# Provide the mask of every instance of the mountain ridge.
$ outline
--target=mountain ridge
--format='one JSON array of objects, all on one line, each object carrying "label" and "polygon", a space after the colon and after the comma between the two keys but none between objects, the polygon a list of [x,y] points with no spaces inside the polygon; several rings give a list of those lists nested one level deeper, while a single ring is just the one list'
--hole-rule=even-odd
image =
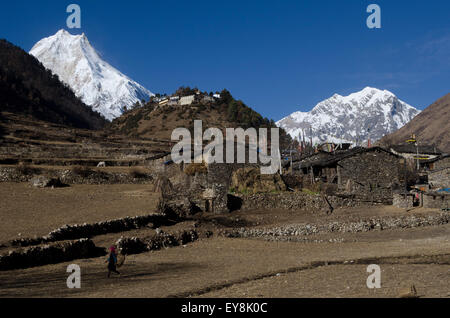
[{"label": "mountain ridge", "polygon": [[0,98],[1,112],[8,112],[18,114],[22,116],[30,116],[37,119],[58,124],[66,125],[78,128],[99,129],[105,126],[106,120],[98,113],[94,111],[75,96],[72,90],[65,84],[61,82],[57,76],[53,74],[47,69],[34,57],[15,45],[5,40],[0,40]]},{"label": "mountain ridge", "polygon": [[93,47],[84,33],[79,35],[73,35],[65,30],[59,30],[55,35],[44,38],[37,42],[30,51],[30,54],[36,57],[45,67],[49,69],[72,88],[74,92],[83,102],[102,114],[106,119],[111,120],[120,116],[126,108],[131,108],[138,102],[142,100],[148,100],[153,94],[143,86],[128,77],[102,59]]},{"label": "mountain ridge", "polygon": [[277,122],[278,126],[284,128],[294,139],[304,134],[307,139],[312,138],[314,143],[327,142],[350,142],[358,144],[369,139],[376,140],[402,127],[419,113],[420,111],[397,98],[392,92],[371,87],[367,87],[362,90],[346,96],[335,94],[331,97],[319,103],[308,112],[295,112]]},{"label": "mountain ridge", "polygon": [[399,144],[403,143],[413,134],[415,134],[419,144],[427,144],[434,145],[443,151],[450,153],[450,92],[429,106],[402,128],[395,132],[384,137],[380,140],[380,144],[385,145]]}]

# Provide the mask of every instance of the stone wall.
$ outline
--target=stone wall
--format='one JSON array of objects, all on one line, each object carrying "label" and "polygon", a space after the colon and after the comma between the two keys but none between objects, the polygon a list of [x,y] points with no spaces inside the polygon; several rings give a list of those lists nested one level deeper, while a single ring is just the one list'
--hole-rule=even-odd
[{"label": "stone wall", "polygon": [[358,201],[351,197],[328,196],[314,195],[301,192],[281,192],[279,193],[265,193],[245,195],[241,194],[237,194],[236,196],[241,199],[242,203],[241,210],[268,209],[299,210],[307,210],[314,213],[321,212],[325,212],[329,211],[329,203],[333,208],[353,206],[366,206],[370,204],[364,202]]},{"label": "stone wall", "polygon": [[441,168],[437,170],[430,171],[428,174],[428,181],[430,185],[434,188],[445,188],[450,187],[450,167],[446,167],[448,168]]},{"label": "stone wall", "polygon": [[65,184],[86,184],[90,185],[107,184],[149,184],[153,182],[153,178],[150,174],[141,176],[137,178],[130,173],[111,172],[95,170],[93,168],[86,176],[79,175],[68,169],[56,170],[58,169],[50,169],[36,168],[36,173],[25,174],[18,169],[13,167],[4,167],[0,169],[0,182],[29,182],[38,175],[44,175],[50,178],[58,179]]},{"label": "stone wall", "polygon": [[199,234],[195,230],[191,229],[191,230],[180,231],[172,234],[163,232],[147,238],[139,238],[135,237],[127,238],[122,238],[117,241],[116,244],[123,254],[128,255],[141,253],[156,250],[163,248],[185,245],[195,241],[199,238]]},{"label": "stone wall", "polygon": [[403,194],[393,194],[393,205],[399,208],[409,209],[413,207],[413,201],[414,197],[413,195],[408,193],[405,199],[405,195]]},{"label": "stone wall", "polygon": [[21,250],[10,251],[8,254],[0,256],[0,271],[26,268],[69,261],[77,259],[90,258],[102,256],[106,254],[105,249],[96,247],[92,240],[86,239],[82,239],[76,241],[62,242],[40,246],[29,247]]},{"label": "stone wall", "polygon": [[399,161],[398,157],[383,151],[368,151],[344,159],[338,162],[338,167],[339,183],[340,189],[345,190],[346,193],[358,195],[368,201],[392,201],[392,187],[396,184],[400,184],[399,177]]},{"label": "stone wall", "polygon": [[[420,215],[413,215],[393,217],[378,217],[349,222],[340,222],[336,221],[328,223],[308,224],[303,223],[297,224],[290,224],[282,226],[267,228],[239,228],[226,231],[222,234],[227,237],[254,238],[262,238],[273,241],[279,241],[290,240],[295,241],[297,238],[304,241],[308,241],[308,237],[316,234],[331,233],[356,233],[374,231],[380,231],[392,229],[418,228],[423,227],[444,225],[450,223],[450,213],[438,213],[426,216]],[[339,241],[339,238],[333,239]]]},{"label": "stone wall", "polygon": [[23,238],[11,241],[11,245],[16,246],[29,246],[58,241],[78,239],[83,238],[90,238],[99,235],[122,232],[149,226],[156,228],[162,225],[172,225],[176,221],[169,221],[165,215],[155,213],[155,214],[117,219],[88,224],[84,224],[66,225],[54,230],[47,235],[42,237],[30,238]]},{"label": "stone wall", "polygon": [[426,208],[449,209],[450,207],[450,194],[438,193],[425,193],[423,196],[423,207]]},{"label": "stone wall", "polygon": [[435,162],[433,166],[433,169],[437,170],[445,168],[450,168],[450,157],[445,157],[447,158],[444,158]]}]

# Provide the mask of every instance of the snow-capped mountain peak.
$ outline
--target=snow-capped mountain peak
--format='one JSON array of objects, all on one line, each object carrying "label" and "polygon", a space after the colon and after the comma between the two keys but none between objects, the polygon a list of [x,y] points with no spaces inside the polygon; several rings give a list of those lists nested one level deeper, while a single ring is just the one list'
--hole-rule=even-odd
[{"label": "snow-capped mountain peak", "polygon": [[335,94],[330,98],[319,103],[309,112],[296,112],[285,118],[277,122],[278,126],[284,128],[294,139],[305,134],[308,141],[311,136],[314,143],[327,142],[343,142],[360,143],[369,139],[373,140],[377,140],[385,135],[401,128],[417,115],[420,111],[397,98],[392,92],[371,87],[367,87],[359,91],[346,96]]},{"label": "snow-capped mountain peak", "polygon": [[60,30],[54,35],[41,40],[31,49],[30,54],[34,56],[47,68],[51,70],[54,74],[58,75],[61,80],[70,86],[75,93],[83,102],[102,114],[106,119],[111,120],[120,116],[123,112],[124,107],[131,108],[139,101],[143,100],[148,100],[153,94],[141,85],[132,80],[103,60],[92,46],[84,33],[79,35],[73,35],[65,30]]}]

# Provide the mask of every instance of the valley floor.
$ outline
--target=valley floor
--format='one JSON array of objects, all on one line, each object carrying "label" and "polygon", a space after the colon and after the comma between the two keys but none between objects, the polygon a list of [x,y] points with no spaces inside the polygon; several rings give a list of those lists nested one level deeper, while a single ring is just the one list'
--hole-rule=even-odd
[{"label": "valley floor", "polygon": [[74,224],[91,223],[129,216],[145,215],[155,210],[157,201],[156,196],[152,191],[153,185],[135,185],[131,184],[121,185],[74,185],[64,188],[34,188],[28,183],[0,183],[0,222],[0,244],[6,240],[15,239],[22,237],[29,237],[46,235],[51,231],[66,224]]},{"label": "valley floor", "polygon": [[[420,297],[450,297],[450,224],[414,228],[352,233],[323,233],[309,236],[307,241],[268,240],[263,238],[228,238],[218,234],[238,228],[270,228],[302,223],[349,222],[370,217],[387,217],[437,214],[438,210],[420,210],[408,212],[388,206],[338,209],[330,216],[316,214],[311,211],[238,211],[225,216],[202,215],[169,228],[195,227],[214,232],[213,238],[203,238],[187,245],[129,256],[121,269],[122,275],[108,279],[104,257],[81,260],[20,270],[0,271],[0,297],[292,297],[397,297],[401,289],[408,288],[414,284]],[[16,237],[19,232],[23,236],[44,235],[53,229],[68,223],[95,222],[119,217],[141,215],[155,212],[156,197],[147,185],[127,185],[73,186],[61,189],[35,189],[24,183],[0,183],[1,244]],[[120,237],[145,236],[155,231],[149,228],[93,237],[96,246],[107,247]],[[67,289],[67,266],[73,263],[81,265],[82,289]],[[368,264],[378,264],[381,268],[382,289],[368,289],[366,285]]]},{"label": "valley floor", "polygon": [[[215,238],[198,241],[190,245],[137,255],[129,256],[125,265],[121,268],[122,276],[108,279],[103,258],[75,261],[82,268],[82,289],[75,290],[66,288],[66,269],[69,263],[5,272],[0,272],[0,297],[196,297],[396,297],[401,290],[414,284],[420,297],[450,297],[450,242],[449,237],[450,225],[439,229],[425,228],[420,231],[429,238],[404,240],[392,239],[387,241],[370,243],[313,243],[269,242],[258,240]],[[376,290],[366,288],[367,264],[379,264],[381,268],[382,289]],[[438,232],[447,232],[444,237]]]}]

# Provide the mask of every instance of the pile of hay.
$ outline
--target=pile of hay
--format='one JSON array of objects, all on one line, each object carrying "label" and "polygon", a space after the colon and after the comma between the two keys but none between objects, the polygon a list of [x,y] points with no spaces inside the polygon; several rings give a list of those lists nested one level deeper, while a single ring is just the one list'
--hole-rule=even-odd
[{"label": "pile of hay", "polygon": [[279,174],[267,175],[261,174],[259,168],[248,167],[246,168],[241,168],[237,170],[233,173],[231,183],[231,187],[235,193],[239,193],[248,194],[265,193],[285,191],[288,190],[284,182]]},{"label": "pile of hay", "polygon": [[184,171],[187,175],[194,176],[198,173],[201,174],[206,174],[208,171],[208,169],[205,163],[203,162],[201,163],[191,163],[186,166],[184,170]]}]

